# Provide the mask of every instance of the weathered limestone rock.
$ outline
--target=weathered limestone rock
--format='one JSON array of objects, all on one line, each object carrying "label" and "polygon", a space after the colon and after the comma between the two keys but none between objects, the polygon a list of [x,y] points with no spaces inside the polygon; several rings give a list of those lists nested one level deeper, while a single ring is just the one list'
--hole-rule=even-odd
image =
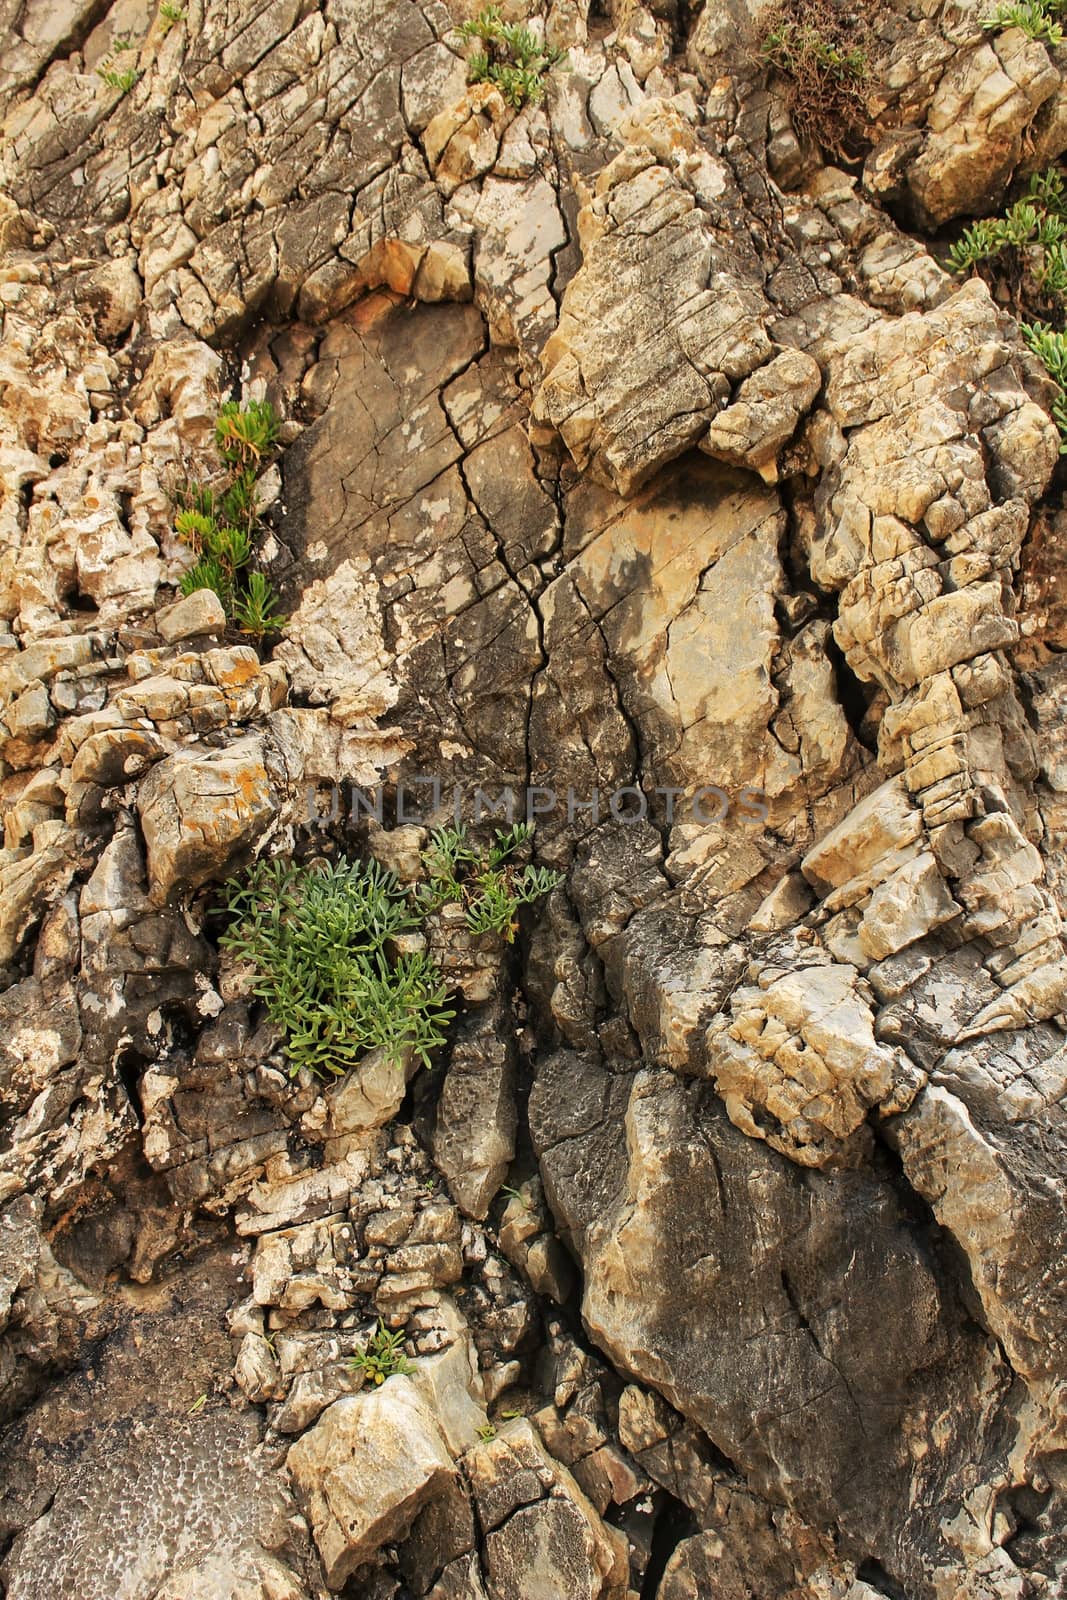
[{"label": "weathered limestone rock", "polygon": [[327,1108],[323,1130],[328,1139],[343,1141],[377,1128],[390,1121],[399,1110],[416,1065],[409,1051],[405,1062],[398,1064],[387,1058],[383,1051],[372,1051],[338,1082],[327,1088],[323,1096]]},{"label": "weathered limestone rock", "polygon": [[926,137],[919,156],[908,165],[908,187],[918,218],[928,227],[988,205],[990,197],[1003,189],[1023,153],[1025,136],[1038,110],[1059,87],[1059,75],[1042,43],[1027,39],[1020,29],[1009,29],[958,55],[940,80],[926,113]]},{"label": "weathered limestone rock", "polygon": [[[260,1446],[261,1426],[253,1413],[236,1414],[209,1389],[228,1351],[220,1313],[235,1274],[212,1255],[201,1258],[197,1271],[156,1296],[156,1310],[99,1327],[91,1377],[77,1369],[54,1385],[37,1415],[40,1426],[16,1425],[18,1465],[3,1461],[5,1504],[11,1507],[14,1539],[4,1558],[6,1591],[22,1600],[41,1600],[67,1589],[91,1600],[104,1600],[123,1590],[142,1598],[163,1592],[187,1600],[205,1595],[306,1600],[307,1539],[293,1523],[294,1503]],[[139,1416],[136,1431],[128,1423],[134,1406]]]},{"label": "weathered limestone rock", "polygon": [[[944,1560],[941,1526],[952,1446],[947,1439],[930,1452],[918,1483],[896,1453],[906,1393],[1003,1394],[1004,1368],[943,1284],[899,1211],[891,1189],[869,1170],[805,1174],[729,1125],[711,1094],[666,1072],[611,1073],[571,1054],[544,1062],[531,1100],[531,1123],[550,1200],[584,1266],[583,1316],[614,1363],[655,1386],[744,1472],[758,1494],[775,1487],[802,1516],[821,1522],[829,1505],[844,1540],[860,1549],[906,1527],[894,1558],[898,1571],[919,1574]],[[966,1405],[956,1416],[978,1454],[993,1446]],[[888,1407],[884,1379],[887,1362],[908,1380]],[[715,1339],[693,1341],[693,1326],[715,1326]],[[890,1301],[896,1309],[890,1324],[883,1311]],[[872,1299],[863,1283],[880,1285]]]},{"label": "weathered limestone rock", "polygon": [[[544,378],[534,404],[534,418],[557,427],[577,465],[625,495],[631,494],[659,467],[699,441],[736,382],[767,361],[774,352],[763,325],[767,307],[759,290],[722,267],[696,197],[648,152],[600,179],[600,194],[583,224],[584,262],[565,292],[558,328],[541,352]],[[643,354],[640,369],[624,358],[637,337]]]},{"label": "weathered limestone rock", "polygon": [[886,1114],[904,1109],[921,1087],[922,1077],[901,1051],[878,1045],[873,1032],[874,1012],[853,968],[830,963],[782,970],[773,966],[763,969],[758,988],[740,988],[730,1000],[730,1017],[720,1015],[708,1030],[707,1045],[710,1069],[733,1124],[804,1166],[824,1166],[864,1159],[871,1145],[866,1120],[873,1107]]},{"label": "weathered limestone rock", "polygon": [[[331,1583],[446,1600],[694,1595],[1016,1600],[1063,1582],[1064,1323],[1055,1247],[1063,1235],[1065,692],[1058,667],[1056,432],[1049,389],[982,283],[960,284],[909,227],[989,211],[1023,168],[1039,170],[1067,143],[1062,51],[987,22],[978,5],[880,8],[865,80],[873,146],[862,185],[800,145],[759,65],[755,5],[575,0],[504,8],[571,56],[523,110],[467,78],[455,8],[412,0],[271,0],[254,14],[210,0],[188,17],[33,4],[6,18],[0,218],[0,814],[2,821],[0,1196],[11,1264],[0,1290],[0,1397],[28,1413],[0,1450],[5,1594],[141,1600],[303,1600],[323,1583],[252,1406],[292,1445]],[[443,1084],[369,1061],[335,1085],[288,1077],[280,1041],[198,917],[198,891],[262,846],[305,855],[364,846],[344,786],[419,786],[413,825],[371,828],[370,851],[417,882],[420,849],[461,790],[555,790],[535,845],[567,878],[510,949],[441,917],[431,950],[466,1007]],[[273,661],[211,641],[225,622],[209,594],[174,598],[189,556],[172,531],[176,484],[210,481],[223,371],[285,418],[260,558],[292,620]],[[379,1317],[405,1332],[419,1369],[371,1394],[348,1363]],[[633,1384],[621,1395],[567,1312],[580,1269],[586,1330]],[[216,1241],[233,1272],[201,1319],[191,1310]],[[99,77],[123,29],[138,78],[124,94]],[[494,1229],[479,1225],[517,1148],[522,1179]],[[418,1144],[436,1117],[435,1149],[465,1222]],[[523,1098],[529,1079],[539,1174],[530,1173]],[[493,1411],[510,1390],[543,1432]],[[173,1327],[162,1351],[146,1333],[163,1300]],[[624,788],[638,817],[623,824],[607,801]]]},{"label": "weathered limestone rock", "polygon": [[1048,1410],[1051,1436],[1062,1437],[1067,1415],[1060,1372],[1065,1333],[1062,1306],[1038,1241],[1063,1229],[1065,1202],[1058,1176],[1063,1159],[1063,1131],[1055,1110],[1067,1082],[1061,1038],[1049,1030],[1035,1029],[1014,1036],[1006,1049],[987,1044],[948,1051],[932,1081],[906,1113],[891,1125],[893,1142],[900,1151],[909,1179],[964,1248],[987,1319],[1006,1349],[1012,1365]]},{"label": "weathered limestone rock", "polygon": [[339,1590],[356,1567],[369,1560],[384,1543],[403,1535],[426,1502],[444,1491],[456,1470],[433,1416],[408,1377],[393,1376],[378,1390],[342,1398],[329,1407],[312,1429],[289,1449],[288,1468],[307,1511],[329,1588]]},{"label": "weathered limestone rock", "polygon": [[456,1030],[449,1067],[439,1102],[433,1145],[434,1157],[460,1207],[469,1215],[483,1220],[514,1156],[516,1123],[515,1086],[517,1055],[510,1020],[499,1002],[469,1016]]},{"label": "weathered limestone rock", "polygon": [[623,1600],[628,1587],[624,1540],[602,1522],[566,1469],[548,1455],[531,1423],[522,1420],[510,1423],[496,1438],[469,1451],[463,1460],[485,1535],[486,1590],[491,1600],[504,1600],[521,1589],[535,1600],[566,1594],[580,1600]]},{"label": "weathered limestone rock", "polygon": [[252,848],[275,820],[291,785],[299,778],[293,748],[268,735],[247,734],[217,752],[184,751],[156,764],[140,789],[138,807],[146,841],[150,890],[156,901],[164,901],[180,889],[188,891],[224,874],[240,853]]},{"label": "weathered limestone rock", "polygon": [[11,962],[30,927],[47,906],[58,900],[70,883],[78,866],[76,839],[71,829],[60,820],[40,821],[32,830],[31,845],[0,852],[0,965]]},{"label": "weathered limestone rock", "polygon": [[792,437],[801,418],[808,412],[822,384],[822,373],[817,362],[803,351],[785,351],[739,385],[735,399],[714,417],[699,447],[726,463],[754,468],[767,483],[778,481],[777,455]]},{"label": "weathered limestone rock", "polygon": [[211,589],[200,589],[156,613],[156,624],[162,638],[169,643],[202,635],[221,634],[226,627],[226,614],[221,602]]},{"label": "weathered limestone rock", "polygon": [[459,185],[492,169],[498,155],[501,136],[512,114],[500,91],[490,83],[472,85],[454,105],[443,110],[431,120],[424,133],[424,147],[428,163],[443,194],[449,197]]}]

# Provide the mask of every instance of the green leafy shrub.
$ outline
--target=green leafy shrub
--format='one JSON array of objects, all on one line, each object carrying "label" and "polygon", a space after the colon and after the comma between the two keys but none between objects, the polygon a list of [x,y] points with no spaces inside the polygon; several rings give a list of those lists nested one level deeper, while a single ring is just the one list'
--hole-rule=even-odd
[{"label": "green leafy shrub", "polygon": [[1067,240],[1067,205],[1065,201],[1063,176],[1054,168],[1030,178],[1026,192],[1001,217],[982,219],[967,227],[949,251],[948,264],[953,271],[963,273],[1011,248],[1016,250],[1035,244],[1044,255]]},{"label": "green leafy shrub", "polygon": [[476,41],[480,46],[468,59],[469,82],[489,82],[498,88],[506,101],[518,109],[528,102],[536,103],[543,97],[545,75],[564,61],[567,52],[550,48],[529,29],[521,24],[510,24],[502,22],[499,6],[491,5],[458,28],[458,34],[466,41]]},{"label": "green leafy shrub", "polygon": [[414,1371],[414,1365],[402,1350],[404,1335],[402,1329],[392,1333],[386,1328],[383,1320],[379,1318],[378,1326],[364,1350],[356,1353],[350,1360],[350,1365],[354,1370],[362,1372],[366,1378],[376,1386],[380,1386],[389,1377],[395,1374],[407,1374]]},{"label": "green leafy shrub", "polygon": [[185,9],[171,0],[162,0],[159,9],[159,17],[163,25],[163,32],[164,38],[174,26],[185,18]]},{"label": "green leafy shrub", "polygon": [[854,159],[867,139],[867,121],[863,90],[869,74],[866,30],[855,14],[845,12],[834,0],[795,0],[775,5],[762,16],[759,37],[760,56],[782,76],[790,118],[799,137],[817,142],[822,148],[846,160]]},{"label": "green leafy shrub", "polygon": [[1063,45],[1067,37],[1057,18],[1067,9],[1067,0],[1009,0],[998,6],[993,15],[982,24],[985,29],[998,31],[1015,27],[1020,29],[1031,39],[1041,41],[1053,46]]},{"label": "green leafy shrub", "polygon": [[1067,293],[1067,185],[1061,172],[1054,168],[1031,176],[1025,191],[1000,217],[982,219],[966,227],[947,253],[946,264],[956,274],[977,271],[988,262],[998,261],[998,273],[1020,309],[1042,304],[1061,312]]},{"label": "green leafy shrub", "polygon": [[278,860],[259,860],[245,877],[228,880],[221,894],[230,923],[219,944],[255,969],[251,991],[265,1003],[269,1017],[282,1030],[292,1076],[305,1067],[318,1077],[342,1075],[371,1050],[382,1049],[386,1060],[398,1066],[410,1051],[425,1065],[456,1014],[440,970],[425,950],[403,951],[398,943],[448,902],[462,904],[468,927],[475,933],[496,932],[508,943],[515,941],[518,908],[541,897],[562,882],[561,874],[509,859],[531,836],[531,828],[520,825],[497,833],[491,845],[471,845],[463,828],[436,831],[423,855],[429,879],[411,892],[377,862],[345,861],[304,866]]},{"label": "green leafy shrub", "polygon": [[258,474],[278,443],[279,422],[269,402],[251,401],[246,408],[231,400],[221,406],[215,427],[215,443],[228,474],[221,486],[188,485],[179,493],[185,504],[175,519],[175,532],[194,552],[196,563],[182,577],[180,586],[183,596],[205,588],[216,592],[230,621],[243,632],[256,637],[281,629],[286,619],[279,609],[273,587],[263,574],[249,570],[253,555],[253,537],[257,527],[256,484]]},{"label": "green leafy shrub", "polygon": [[1055,330],[1045,323],[1024,323],[1020,325],[1023,336],[1028,346],[1042,362],[1059,391],[1052,404],[1052,416],[1059,430],[1061,439],[1060,454],[1067,454],[1067,334]]},{"label": "green leafy shrub", "polygon": [[389,1061],[399,1066],[408,1050],[426,1064],[431,1050],[444,1042],[444,1030],[456,1013],[447,1006],[448,992],[433,961],[423,952],[392,954],[391,941],[416,927],[421,916],[393,875],[374,862],[344,862],[311,867],[261,859],[243,882],[233,878],[223,888],[232,925],[219,944],[255,967],[254,993],[265,1002],[270,1018],[284,1031],[291,1076],[305,1066],[318,1076],[341,1075],[372,1049],[381,1048]]},{"label": "green leafy shrub", "polygon": [[425,910],[434,910],[449,902],[459,902],[465,909],[467,927],[474,933],[497,932],[509,943],[513,942],[518,928],[517,913],[520,906],[540,899],[563,881],[562,875],[549,869],[518,865],[509,859],[529,838],[532,830],[520,823],[507,831],[497,830],[492,844],[483,847],[469,842],[465,828],[437,830],[422,858],[427,868],[429,882],[420,887],[419,901]]}]

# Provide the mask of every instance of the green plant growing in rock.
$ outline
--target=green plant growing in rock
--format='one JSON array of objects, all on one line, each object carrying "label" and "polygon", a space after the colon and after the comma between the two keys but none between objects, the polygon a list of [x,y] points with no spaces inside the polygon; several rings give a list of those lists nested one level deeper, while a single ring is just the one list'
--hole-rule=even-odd
[{"label": "green plant growing in rock", "polygon": [[945,264],[956,274],[978,271],[988,263],[998,261],[998,271],[1018,307],[1025,310],[1035,303],[1046,305],[1061,316],[1067,296],[1067,182],[1056,167],[1030,177],[1025,192],[1009,206],[1002,216],[979,220],[965,228],[948,252]]},{"label": "green plant growing in rock", "polygon": [[376,862],[343,862],[309,866],[261,859],[244,880],[230,879],[223,891],[231,923],[219,944],[255,968],[253,992],[264,1001],[270,1018],[283,1030],[292,1077],[305,1067],[320,1078],[342,1075],[372,1049],[382,1049],[386,1060],[399,1067],[409,1051],[427,1065],[431,1051],[444,1042],[446,1027],[455,1014],[439,970],[424,951],[396,953],[394,940],[416,928],[422,916],[394,876]]},{"label": "green plant growing in rock", "polygon": [[1005,0],[982,25],[987,30],[1001,31],[1010,28],[1020,28],[1030,39],[1044,42],[1054,47],[1067,42],[1067,37],[1058,19],[1067,9],[1067,0]]},{"label": "green plant growing in rock", "polygon": [[799,0],[775,5],[763,16],[759,34],[759,53],[784,79],[786,104],[796,133],[842,158],[853,160],[866,136],[867,122],[863,91],[869,73],[866,32],[855,15],[846,15],[833,0]]},{"label": "green plant growing in rock", "polygon": [[489,82],[499,89],[505,100],[517,109],[528,103],[537,103],[543,97],[546,73],[565,61],[566,52],[550,48],[526,26],[502,22],[499,6],[491,5],[456,30],[464,41],[475,41],[481,46],[468,57],[469,82]]},{"label": "green plant growing in rock", "polygon": [[162,0],[158,14],[163,26],[163,36],[170,32],[173,27],[185,18],[185,9],[171,0]]},{"label": "green plant growing in rock", "polygon": [[414,1365],[403,1351],[404,1334],[402,1330],[390,1332],[380,1317],[377,1328],[371,1336],[365,1348],[352,1356],[349,1364],[353,1370],[361,1372],[374,1386],[380,1386],[393,1374],[408,1374],[414,1371]]},{"label": "green plant growing in rock", "polygon": [[140,77],[139,71],[135,67],[121,68],[116,58],[137,48],[126,35],[120,35],[114,40],[111,51],[96,69],[97,74],[108,87],[118,90],[124,95],[132,89]]},{"label": "green plant growing in rock", "polygon": [[278,443],[279,423],[268,401],[253,401],[244,407],[231,400],[221,407],[215,425],[215,444],[227,470],[225,481],[217,487],[188,484],[178,495],[186,503],[175,519],[175,532],[194,551],[195,563],[183,576],[179,586],[184,596],[203,588],[216,592],[230,621],[242,632],[260,638],[285,626],[273,587],[262,573],[250,570],[253,554],[253,539],[258,523],[256,493],[257,477]]},{"label": "green plant growing in rock", "polygon": [[1058,393],[1052,404],[1052,416],[1060,433],[1060,454],[1067,454],[1067,334],[1055,330],[1047,324],[1022,322],[1019,327],[1030,350],[1041,360],[1053,382],[1057,385]]},{"label": "green plant growing in rock", "polygon": [[475,934],[495,932],[512,944],[518,930],[517,914],[519,907],[543,897],[563,881],[562,875],[549,869],[517,864],[509,858],[530,838],[532,830],[523,823],[506,830],[497,830],[492,843],[484,847],[470,842],[464,827],[435,830],[422,858],[428,873],[428,883],[419,887],[419,902],[428,912],[455,901],[464,907],[467,927]]}]

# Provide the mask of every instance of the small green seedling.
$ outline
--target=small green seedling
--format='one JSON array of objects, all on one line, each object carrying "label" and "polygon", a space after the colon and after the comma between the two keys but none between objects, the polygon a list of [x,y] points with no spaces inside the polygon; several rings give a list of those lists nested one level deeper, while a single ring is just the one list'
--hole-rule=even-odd
[{"label": "small green seedling", "polygon": [[497,1436],[497,1430],[492,1422],[488,1422],[478,1427],[476,1431],[480,1441],[487,1443],[493,1441]]},{"label": "small green seedling", "polygon": [[408,1374],[416,1369],[402,1349],[404,1337],[403,1330],[390,1332],[380,1317],[377,1328],[370,1338],[364,1350],[357,1352],[350,1360],[351,1369],[361,1372],[373,1385],[380,1386],[389,1377],[396,1374]]}]

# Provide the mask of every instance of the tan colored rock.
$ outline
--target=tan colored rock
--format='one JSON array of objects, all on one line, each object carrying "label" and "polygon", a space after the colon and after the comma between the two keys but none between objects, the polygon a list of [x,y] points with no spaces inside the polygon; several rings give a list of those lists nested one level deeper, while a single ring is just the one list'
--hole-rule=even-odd
[{"label": "tan colored rock", "polygon": [[433,43],[405,62],[401,75],[401,89],[406,123],[417,133],[422,133],[445,102],[450,105],[460,100],[466,88],[467,67],[462,57],[443,43]]},{"label": "tan colored rock", "polygon": [[457,1024],[447,1073],[438,1105],[433,1141],[434,1160],[448,1181],[451,1193],[467,1215],[484,1219],[514,1157],[517,1120],[515,1093],[517,1059],[512,1024],[504,1008],[496,1003]]},{"label": "tan colored rock", "polygon": [[162,638],[169,643],[208,634],[221,634],[226,626],[225,610],[217,595],[209,589],[199,589],[156,612],[156,626]]},{"label": "tan colored rock", "polygon": [[894,777],[887,780],[850,811],[847,816],[808,852],[801,863],[803,874],[821,896],[860,877],[869,877],[883,858],[910,845],[919,838],[922,826],[921,814],[912,803],[900,778]]},{"label": "tan colored rock", "polygon": [[98,332],[104,339],[115,339],[128,331],[135,321],[141,306],[144,288],[131,256],[125,255],[103,263],[89,274],[84,300],[93,312]]},{"label": "tan colored rock", "polygon": [[81,742],[70,768],[71,780],[76,783],[88,782],[107,787],[125,784],[141,776],[151,765],[165,754],[163,742],[151,731],[143,728],[125,726],[96,732]]},{"label": "tan colored rock", "polygon": [[322,1131],[329,1140],[344,1140],[380,1127],[395,1117],[403,1102],[409,1080],[417,1065],[409,1051],[402,1065],[387,1059],[382,1050],[371,1052],[338,1082],[325,1090],[323,1097],[327,1109]]},{"label": "tan colored rock", "polygon": [[55,724],[55,715],[46,688],[42,685],[33,684],[22,692],[5,711],[4,720],[12,738],[21,741],[31,741],[43,738]]},{"label": "tan colored rock", "polygon": [[49,682],[59,672],[87,664],[92,659],[92,642],[89,636],[76,634],[52,639],[43,639],[28,645],[25,649],[5,655],[0,661],[0,701],[5,701],[19,695],[36,681]]},{"label": "tan colored rock", "polygon": [[296,1313],[318,1305],[335,1310],[345,1309],[351,1292],[351,1284],[346,1265],[352,1255],[352,1229],[350,1224],[321,1220],[268,1233],[258,1241],[253,1262],[253,1296],[258,1305],[275,1307],[284,1312]]},{"label": "tan colored rock", "polygon": [[267,1552],[257,1552],[253,1555],[242,1552],[234,1555],[210,1553],[195,1565],[167,1578],[157,1591],[154,1600],[200,1600],[209,1594],[215,1600],[306,1600],[307,1590],[292,1569]]},{"label": "tan colored rock", "polygon": [[931,852],[925,851],[898,868],[887,880],[875,888],[859,924],[858,935],[861,946],[870,959],[877,961],[904,948],[960,914],[960,908],[953,898]]},{"label": "tan colored rock", "polygon": [[514,114],[495,85],[487,83],[471,85],[459,100],[433,118],[425,129],[423,144],[427,160],[442,193],[449,195],[460,185],[487,172],[494,164],[504,129]]},{"label": "tan colored rock", "polygon": [[901,1051],[875,1042],[872,1002],[859,986],[857,973],[845,964],[802,967],[777,975],[773,967],[758,989],[742,988],[731,998],[730,1015],[717,1017],[707,1032],[708,1064],[733,1124],[805,1167],[847,1164],[862,1157],[870,1140],[865,1121],[872,1107],[896,1110],[913,1098],[923,1080]]},{"label": "tan colored rock", "polygon": [[1028,39],[1020,29],[1010,28],[988,37],[969,51],[961,51],[941,79],[926,116],[928,135],[921,153],[908,170],[908,184],[923,222],[935,226],[951,217],[986,208],[990,197],[1002,189],[1023,151],[1025,133],[1036,112],[1059,87],[1059,76],[1042,42]]},{"label": "tan colored rock", "polygon": [[521,1419],[508,1423],[493,1440],[472,1448],[463,1459],[485,1535],[485,1567],[489,1600],[506,1600],[519,1591],[532,1600],[557,1600],[562,1594],[577,1600],[624,1600],[628,1587],[627,1545],[620,1533],[604,1524],[567,1469],[548,1454],[531,1422]]},{"label": "tan colored rock", "polygon": [[[534,420],[557,427],[578,467],[629,496],[659,467],[699,441],[733,384],[767,361],[773,351],[762,321],[766,306],[757,291],[714,267],[711,239],[693,194],[648,152],[619,170],[619,181],[587,209],[582,227],[586,242],[583,264],[564,293],[558,327],[542,351],[543,379],[533,406]],[[639,365],[631,360],[635,348],[642,352]]]},{"label": "tan colored rock", "polygon": [[794,924],[810,910],[813,903],[812,893],[800,872],[787,872],[767,895],[749,922],[749,930],[759,933],[779,931]]},{"label": "tan colored rock", "polygon": [[477,1353],[467,1332],[463,1330],[458,1338],[438,1354],[422,1357],[415,1363],[410,1378],[440,1430],[450,1453],[456,1458],[477,1443],[480,1430],[486,1429],[487,1419]]},{"label": "tan colored rock", "polygon": [[269,1400],[281,1398],[284,1390],[276,1360],[266,1340],[261,1333],[247,1333],[241,1341],[234,1367],[234,1379],[238,1386],[253,1404],[261,1404]]},{"label": "tan colored rock", "polygon": [[800,351],[784,351],[741,383],[732,402],[715,416],[700,443],[701,449],[723,461],[757,471],[766,483],[777,482],[777,456],[792,437],[801,418],[808,412],[822,384],[821,368],[813,358]]},{"label": "tan colored rock", "polygon": [[558,312],[552,289],[555,255],[568,240],[556,190],[539,174],[521,182],[505,181],[491,174],[486,179],[470,218],[475,237],[475,271],[479,288],[479,303],[488,318],[495,342],[518,346],[537,377],[535,359],[556,326]]},{"label": "tan colored rock", "polygon": [[309,584],[287,625],[285,636],[274,656],[285,667],[295,691],[311,698],[312,704],[330,704],[333,717],[343,724],[384,715],[396,702],[398,691],[389,667],[383,634],[377,584],[370,574],[370,562],[364,557],[355,557],[342,563],[328,579]]},{"label": "tan colored rock", "polygon": [[220,750],[185,749],[157,763],[139,788],[138,807],[147,848],[149,881],[153,900],[164,901],[179,892],[189,892],[214,877],[220,877],[239,854],[251,847],[277,817],[287,785],[298,777],[297,768],[287,766],[286,758],[296,759],[291,747],[285,751],[276,741],[259,734],[247,734]]},{"label": "tan colored rock", "polygon": [[[1041,1140],[1031,1141],[1042,1121],[1048,1088],[1064,1089],[1062,1066],[1052,1057],[1053,1081],[1044,1085],[1046,1093],[1029,1094],[1015,1074],[1020,1064],[1010,1058],[993,1068],[998,1094],[1022,1088],[1027,1101],[1017,1104],[1015,1128],[983,1126],[970,1108],[991,1090],[989,1057],[970,1046],[950,1055],[942,1081],[930,1084],[892,1130],[909,1180],[931,1204],[941,1225],[949,1229],[965,1252],[989,1325],[1009,1353],[1012,1366],[1050,1410],[1056,1431],[1067,1427],[1067,1412],[1055,1353],[1063,1347],[1063,1308],[1036,1240],[1063,1227],[1063,1200],[1056,1184],[1043,1179],[1031,1183],[1021,1165],[1034,1178],[1054,1153],[1041,1154]],[[1019,1145],[1019,1122],[1030,1131]],[[1024,1062],[1029,1053],[1024,1041],[1020,1049]]]},{"label": "tan colored rock", "polygon": [[46,907],[63,893],[71,881],[78,865],[76,840],[73,831],[62,821],[41,821],[32,829],[32,845],[28,848],[0,850],[0,965],[11,962],[30,927]]},{"label": "tan colored rock", "polygon": [[403,1536],[424,1504],[445,1489],[456,1470],[433,1415],[409,1378],[395,1375],[377,1389],[337,1400],[290,1449],[286,1464],[306,1510],[329,1588],[339,1590],[356,1567],[370,1560],[383,1544]]}]

